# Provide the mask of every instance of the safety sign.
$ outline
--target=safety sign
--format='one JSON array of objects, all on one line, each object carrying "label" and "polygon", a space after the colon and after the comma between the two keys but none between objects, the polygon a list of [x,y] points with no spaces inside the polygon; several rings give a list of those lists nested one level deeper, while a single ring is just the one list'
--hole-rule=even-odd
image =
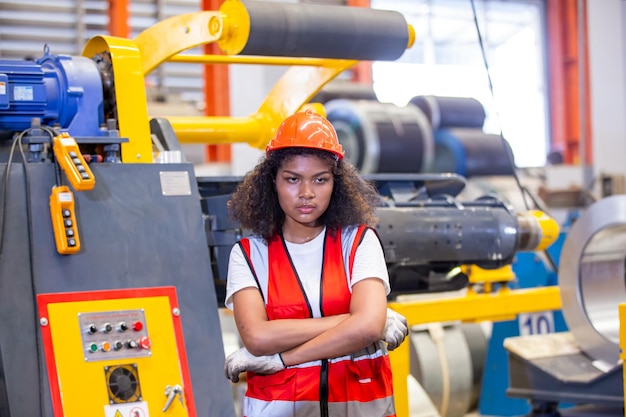
[{"label": "safety sign", "polygon": [[149,417],[147,402],[132,402],[134,403],[109,405],[105,406],[105,417]]}]

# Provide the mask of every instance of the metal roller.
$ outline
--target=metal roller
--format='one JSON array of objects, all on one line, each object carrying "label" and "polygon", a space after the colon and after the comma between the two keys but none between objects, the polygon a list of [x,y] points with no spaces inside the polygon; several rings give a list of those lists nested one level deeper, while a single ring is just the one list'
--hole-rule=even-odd
[{"label": "metal roller", "polygon": [[364,174],[383,173],[417,173],[429,171],[434,157],[434,149],[432,133],[425,115],[415,106],[399,107],[393,104],[374,101],[335,99],[325,104],[328,119],[337,131],[339,139],[346,153],[346,157]]},{"label": "metal roller", "polygon": [[513,175],[512,153],[509,144],[498,135],[484,133],[480,129],[466,128],[453,128],[434,131],[435,155],[433,166],[433,172],[452,172],[467,177],[478,176]]},{"label": "metal roller", "polygon": [[601,369],[614,367],[619,362],[619,321],[618,306],[626,301],[625,267],[626,253],[626,195],[615,195],[601,200],[588,207],[572,226],[563,245],[558,278],[562,302],[562,310],[569,329],[580,347],[594,362]]},{"label": "metal roller", "polygon": [[509,264],[517,251],[531,251],[544,246],[549,235],[554,233],[549,231],[554,221],[550,219],[541,219],[532,214],[513,213],[496,202],[492,204],[478,200],[475,204],[467,203],[457,206],[444,206],[380,208],[377,212],[379,219],[377,229],[385,250],[387,262],[403,265],[427,265],[435,260],[440,263],[447,262],[451,264],[474,264],[486,268],[496,268]]},{"label": "metal roller", "polygon": [[467,97],[416,96],[410,100],[410,104],[414,105],[420,108],[428,118],[433,129],[437,129],[454,127],[477,128],[482,129],[486,115],[484,108],[480,102],[476,99]]},{"label": "metal roller", "polygon": [[[242,1],[245,11],[241,17],[249,19],[249,33],[246,40],[243,36],[236,50],[225,51],[230,54],[275,56],[329,58],[359,60],[396,60],[402,55],[414,38],[411,28],[407,23],[403,15],[398,12],[364,8],[314,4],[249,1]],[[231,10],[237,8],[236,2],[231,1],[221,9],[227,16],[233,14]]]},{"label": "metal roller", "polygon": [[410,104],[415,106],[422,110],[432,126],[435,145],[435,157],[433,165],[433,172],[452,172],[466,177],[500,175],[513,175],[512,153],[508,144],[499,135],[487,134],[482,131],[486,115],[483,105],[477,99],[466,97],[416,96],[410,100]]},{"label": "metal roller", "polygon": [[377,97],[372,85],[363,83],[357,83],[349,81],[331,81],[322,88],[310,101],[313,103],[320,103],[324,104],[332,100],[336,99],[365,100],[378,101]]}]

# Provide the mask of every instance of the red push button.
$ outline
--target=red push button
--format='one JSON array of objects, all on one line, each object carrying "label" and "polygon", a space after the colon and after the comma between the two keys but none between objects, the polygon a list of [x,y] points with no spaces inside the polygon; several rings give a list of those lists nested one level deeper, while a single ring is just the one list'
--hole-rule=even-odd
[{"label": "red push button", "polygon": [[140,338],[139,343],[140,347],[144,349],[150,349],[151,345],[151,341],[149,337],[147,336],[143,336],[145,337]]},{"label": "red push button", "polygon": [[132,327],[134,331],[141,331],[143,328],[143,324],[139,321],[135,321],[137,322],[134,322]]}]

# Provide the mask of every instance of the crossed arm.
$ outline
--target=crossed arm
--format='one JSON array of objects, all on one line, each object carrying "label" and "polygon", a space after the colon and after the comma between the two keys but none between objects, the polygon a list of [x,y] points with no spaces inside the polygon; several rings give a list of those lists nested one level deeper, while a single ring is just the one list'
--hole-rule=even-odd
[{"label": "crossed arm", "polygon": [[234,293],[233,298],[235,319],[242,342],[251,354],[258,356],[280,353],[285,365],[289,366],[314,360],[341,356],[361,349],[382,338],[385,327],[387,313],[385,287],[379,278],[368,278],[357,283],[353,286],[349,313],[321,318],[268,320],[263,301],[257,288],[246,288]]}]

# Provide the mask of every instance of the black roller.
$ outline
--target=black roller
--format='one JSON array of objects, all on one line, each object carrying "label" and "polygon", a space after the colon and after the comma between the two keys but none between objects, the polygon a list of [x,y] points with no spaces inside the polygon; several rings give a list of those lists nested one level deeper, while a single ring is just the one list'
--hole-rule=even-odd
[{"label": "black roller", "polygon": [[442,129],[434,132],[435,148],[435,156],[433,166],[433,172],[452,172],[466,177],[481,176],[513,175],[512,151],[509,144],[498,135],[485,133],[478,129],[455,128],[453,129]]},{"label": "black roller", "polygon": [[328,119],[336,129],[340,141],[346,153],[346,157],[364,174],[385,173],[413,173],[428,172],[432,163],[434,147],[432,133],[428,121],[421,111],[416,106],[399,107],[390,103],[381,103],[376,101],[335,99],[325,104]]},{"label": "black roller", "polygon": [[483,106],[477,99],[465,97],[416,96],[410,100],[410,103],[420,108],[427,116],[434,130],[446,128],[458,127],[467,128],[482,128],[485,120],[486,114]]},{"label": "black roller", "polygon": [[250,32],[248,40],[240,55],[305,57],[365,60],[397,60],[408,47],[409,35],[408,25],[403,15],[394,11],[386,11],[366,8],[312,4],[294,4],[274,2],[244,1],[250,20]]},{"label": "black roller", "polygon": [[325,85],[310,101],[310,102],[323,104],[334,99],[367,100],[378,101],[376,94],[371,84],[367,83],[359,83],[341,80],[335,80]]}]

